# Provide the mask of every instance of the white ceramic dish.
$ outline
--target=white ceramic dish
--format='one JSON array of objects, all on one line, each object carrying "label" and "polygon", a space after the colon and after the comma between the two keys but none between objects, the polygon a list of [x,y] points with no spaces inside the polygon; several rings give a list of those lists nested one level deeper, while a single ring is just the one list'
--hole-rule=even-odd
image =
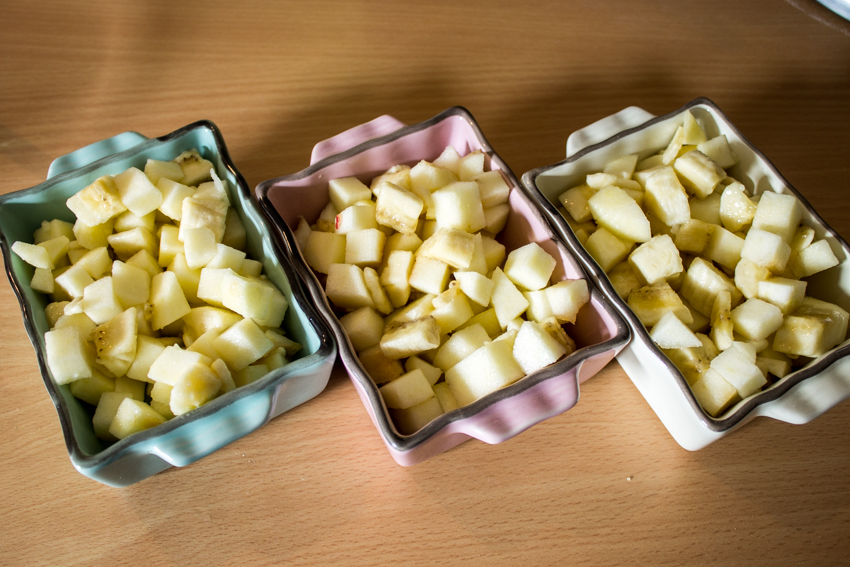
[{"label": "white ceramic dish", "polygon": [[562,162],[530,171],[523,175],[523,183],[545,211],[550,221],[582,260],[591,277],[625,316],[632,330],[633,340],[617,356],[618,361],[676,441],[686,449],[697,450],[727,435],[760,415],[795,424],[811,421],[850,396],[850,345],[847,341],[760,392],[741,401],[714,419],[702,410],[681,373],[650,339],[647,331],[624,301],[619,298],[606,275],[580,244],[566,222],[557,211],[557,196],[567,188],[580,184],[588,173],[600,171],[611,159],[636,152],[643,158],[665,147],[688,110],[704,121],[709,138],[724,133],[741,161],[730,172],[756,194],[771,190],[796,196],[803,207],[803,223],[814,228],[817,236],[827,241],[841,264],[808,278],[807,294],[836,304],[850,311],[850,247],[813,209],[809,204],[782,176],[771,162],[743,136],[712,101],[701,98],[670,114],[657,118],[639,108],[631,107],[595,123],[571,135],[567,143],[567,158]]}]

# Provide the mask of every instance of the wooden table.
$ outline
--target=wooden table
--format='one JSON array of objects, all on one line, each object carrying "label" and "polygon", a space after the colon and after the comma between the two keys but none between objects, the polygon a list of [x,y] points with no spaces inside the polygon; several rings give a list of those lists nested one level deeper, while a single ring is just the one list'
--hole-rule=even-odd
[{"label": "wooden table", "polygon": [[[491,142],[517,174],[562,159],[568,133],[632,104],[662,115],[701,95],[713,99],[845,238],[850,237],[850,109],[850,25],[807,1],[621,2],[561,1],[381,2],[19,2],[0,3],[0,191],[6,193],[41,183],[53,158],[128,129],[156,137],[203,117],[220,125],[234,160],[250,184],[305,168],[314,143],[385,113],[414,124],[456,104],[473,112]],[[583,386],[576,408],[495,447],[472,441],[412,469],[394,464],[342,369],[336,368],[325,393],[184,470],[173,469],[124,490],[105,487],[74,472],[66,453],[55,411],[44,389],[12,289],[0,287],[0,565],[500,565],[693,564],[847,565],[850,539],[850,407],[846,402],[804,427],[761,419],[702,451],[689,453],[677,445],[615,362]]]}]

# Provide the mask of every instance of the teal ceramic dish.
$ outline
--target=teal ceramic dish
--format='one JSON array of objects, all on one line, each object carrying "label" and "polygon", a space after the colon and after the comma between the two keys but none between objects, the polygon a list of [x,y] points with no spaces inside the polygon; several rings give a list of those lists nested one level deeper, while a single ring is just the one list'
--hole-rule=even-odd
[{"label": "teal ceramic dish", "polygon": [[[91,145],[56,160],[50,167],[47,181],[35,187],[0,196],[0,241],[8,277],[21,306],[25,328],[34,347],[44,384],[56,408],[71,462],[82,474],[111,486],[127,486],[173,466],[185,466],[250,433],[278,415],[318,395],[326,386],[337,352],[330,330],[313,306],[285,252],[275,245],[251,197],[247,184],[232,162],[218,128],[211,122],[199,121],[160,138],[150,139],[131,131]],[[197,409],[162,424],[109,445],[95,437],[92,424],[92,408],[71,396],[68,386],[55,386],[46,364],[44,334],[49,328],[44,309],[48,298],[30,288],[33,269],[9,250],[16,240],[31,241],[33,232],[43,221],[57,218],[73,222],[73,216],[65,204],[67,199],[102,175],[119,173],[132,166],[143,168],[147,158],[169,160],[194,147],[214,165],[218,175],[228,181],[231,205],[236,209],[246,229],[249,256],[262,262],[265,273],[285,295],[289,303],[283,326],[288,337],[302,344],[303,348],[290,363],[255,382],[232,391]]]}]

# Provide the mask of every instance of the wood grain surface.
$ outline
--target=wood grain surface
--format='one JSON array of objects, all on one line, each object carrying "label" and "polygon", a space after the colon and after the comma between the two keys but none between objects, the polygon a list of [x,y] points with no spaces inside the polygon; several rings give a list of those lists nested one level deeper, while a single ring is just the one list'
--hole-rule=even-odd
[{"label": "wood grain surface", "polygon": [[[633,104],[663,114],[701,95],[713,99],[838,232],[850,238],[850,25],[811,2],[778,0],[657,2],[630,0],[386,2],[382,1],[28,2],[4,0],[0,6],[0,193],[40,184],[53,158],[126,130],[159,136],[199,119],[211,119],[221,128],[233,159],[250,184],[306,168],[313,144],[384,113],[414,124],[457,104],[471,110],[494,147],[517,174],[562,159],[568,133]],[[850,404],[844,403],[803,427],[761,418],[700,452],[687,452],[677,445],[615,362],[582,387],[580,404],[501,445],[489,446],[474,440],[411,469],[394,464],[343,370],[337,366],[325,392],[254,433],[183,469],[172,469],[126,489],[112,489],[82,476],[69,464],[56,413],[44,388],[11,286],[1,284],[0,306],[0,564],[12,566],[191,565],[848,565],[850,534]]]}]

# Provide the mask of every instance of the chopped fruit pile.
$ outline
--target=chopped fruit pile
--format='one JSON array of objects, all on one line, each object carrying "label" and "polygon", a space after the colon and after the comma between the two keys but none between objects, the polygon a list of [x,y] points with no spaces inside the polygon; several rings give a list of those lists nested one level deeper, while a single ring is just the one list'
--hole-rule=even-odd
[{"label": "chopped fruit pile", "polygon": [[339,310],[341,323],[362,364],[379,388],[396,426],[402,434],[412,434],[439,415],[468,404],[568,355],[577,347],[561,324],[575,321],[578,311],[590,298],[585,280],[567,280],[548,285],[557,261],[534,242],[509,252],[495,238],[505,225],[511,209],[508,200],[511,189],[498,170],[485,171],[485,155],[478,150],[462,157],[450,145],[432,164],[424,160],[413,166],[397,165],[371,181],[371,188],[353,176],[329,182],[330,201],[312,227],[302,218],[294,234],[308,264],[315,272],[326,275],[325,291],[329,300]]},{"label": "chopped fruit pile", "polygon": [[651,338],[683,373],[704,411],[715,417],[735,403],[754,394],[845,340],[849,314],[841,307],[806,295],[806,277],[839,264],[827,241],[815,239],[815,230],[801,223],[802,208],[795,196],[769,190],[755,196],[727,172],[739,161],[724,135],[709,139],[698,121],[689,111],[667,148],[642,160],[635,154],[620,157],[559,196],[561,211],[581,243],[604,270],[616,290],[650,332]]},{"label": "chopped fruit pile", "polygon": [[144,171],[132,167],[119,175],[102,177],[67,200],[67,206],[76,216],[76,222],[46,221],[33,234],[33,244],[15,241],[11,250],[35,268],[30,286],[52,298],[45,311],[51,330],[44,335],[48,367],[56,385],[68,384],[73,396],[96,407],[92,422],[98,438],[112,442],[197,408],[220,395],[256,380],[287,362],[302,346],[284,336],[280,328],[288,305],[286,298],[262,272],[262,264],[245,255],[246,231],[230,202],[225,180],[219,180],[210,162],[191,149],[171,161],[147,160]]}]

